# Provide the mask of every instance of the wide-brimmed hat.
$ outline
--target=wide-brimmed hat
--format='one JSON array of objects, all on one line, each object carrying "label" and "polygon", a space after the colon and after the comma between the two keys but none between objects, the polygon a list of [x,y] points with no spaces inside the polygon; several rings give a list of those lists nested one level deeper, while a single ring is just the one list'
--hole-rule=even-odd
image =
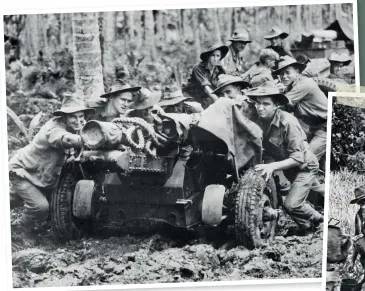
[{"label": "wide-brimmed hat", "polygon": [[241,29],[243,30],[237,30],[233,32],[232,36],[228,40],[232,42],[236,41],[239,42],[251,43],[253,41],[250,38],[249,32],[245,29]]},{"label": "wide-brimmed hat", "polygon": [[65,114],[69,114],[77,112],[84,111],[86,115],[87,114],[95,113],[95,109],[86,107],[84,102],[83,100],[83,96],[76,93],[73,94],[65,94],[63,98],[61,108],[53,112],[53,116],[61,116]]},{"label": "wide-brimmed hat", "polygon": [[298,54],[296,58],[297,62],[299,62],[299,63],[307,65],[310,61],[311,62],[310,58],[307,55],[303,54]]},{"label": "wide-brimmed hat", "polygon": [[216,50],[220,50],[221,52],[221,59],[223,59],[227,54],[229,50],[228,46],[225,45],[220,42],[213,42],[209,44],[205,51],[200,54],[200,59],[204,61],[208,59],[208,57],[212,52]]},{"label": "wide-brimmed hat", "polygon": [[352,60],[350,56],[348,54],[344,53],[333,52],[330,56],[328,60],[331,62],[337,62],[342,63],[346,66],[350,64]]},{"label": "wide-brimmed hat", "polygon": [[133,87],[126,83],[117,81],[110,87],[109,92],[104,94],[99,97],[104,98],[108,98],[112,97],[116,94],[118,93],[129,92],[136,92],[140,90],[141,88],[142,87],[138,86]]},{"label": "wide-brimmed hat", "polygon": [[299,69],[300,73],[301,72],[306,68],[306,64],[301,63],[299,62],[295,59],[289,56],[281,56],[279,60],[277,65],[277,69],[273,71],[274,76],[275,75],[278,75],[283,69],[289,66],[293,66]]},{"label": "wide-brimmed hat", "polygon": [[355,188],[354,191],[355,198],[350,201],[350,204],[354,204],[359,202],[360,200],[365,199],[365,185],[362,185],[362,186]]},{"label": "wide-brimmed hat", "polygon": [[136,93],[133,97],[133,101],[130,106],[131,109],[141,110],[144,109],[151,107],[157,104],[160,100],[162,95],[162,91],[152,91],[152,92],[147,89],[143,89],[142,91],[137,94]]},{"label": "wide-brimmed hat", "polygon": [[224,87],[231,84],[235,84],[240,86],[243,89],[247,88],[249,85],[249,83],[236,76],[229,75],[225,74],[222,74],[218,76],[217,88],[212,92],[215,94],[221,90]]},{"label": "wide-brimmed hat", "polygon": [[193,98],[184,96],[182,91],[181,90],[181,89],[176,86],[168,86],[170,87],[165,87],[163,94],[163,99],[157,104],[160,106],[169,106],[177,104],[181,102]]},{"label": "wide-brimmed hat", "polygon": [[284,94],[280,93],[280,91],[273,81],[268,81],[263,84],[255,88],[249,89],[251,90],[246,91],[246,95],[252,99],[256,101],[258,97],[272,97],[274,100],[282,105],[289,103],[288,99]]},{"label": "wide-brimmed hat", "polygon": [[283,39],[287,38],[290,35],[279,28],[277,27],[273,27],[271,31],[266,35],[263,37],[268,40],[276,37],[279,37]]}]

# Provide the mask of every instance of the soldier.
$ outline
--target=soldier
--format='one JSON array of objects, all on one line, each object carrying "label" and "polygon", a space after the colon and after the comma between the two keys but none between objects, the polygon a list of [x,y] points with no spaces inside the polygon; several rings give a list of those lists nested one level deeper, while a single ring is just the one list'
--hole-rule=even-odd
[{"label": "soldier", "polygon": [[361,226],[364,222],[365,216],[365,185],[364,185],[354,189],[355,198],[350,201],[350,204],[356,204],[359,206],[359,210],[356,214],[354,223],[355,227],[355,235],[357,235],[361,234]]},{"label": "soldier", "polygon": [[324,77],[324,78],[328,77],[328,76],[330,72],[330,63],[327,58],[319,58],[313,59],[307,58],[309,57],[304,54],[299,54],[296,58],[297,62],[306,65],[305,69],[301,72],[302,75],[308,77],[312,78],[315,77]]},{"label": "soldier", "polygon": [[227,55],[229,48],[221,43],[211,43],[208,47],[208,49],[202,53],[201,52],[200,58],[202,61],[194,65],[192,72],[187,84],[183,87],[183,93],[191,97],[196,101],[202,104],[202,107],[205,109],[219,98],[211,92],[217,87],[218,76],[225,73],[225,71],[220,63],[223,58]]},{"label": "soldier", "polygon": [[300,75],[306,66],[298,62],[294,59],[288,56],[285,56],[279,59],[278,68],[273,73],[280,76],[280,78],[284,86],[286,86],[284,93],[289,100],[290,106],[307,136],[310,150],[315,154],[318,160],[320,161],[326,150],[326,132],[328,99],[318,86],[313,79]]},{"label": "soldier", "polygon": [[284,39],[285,39],[290,35],[279,28],[277,27],[273,27],[271,31],[266,35],[263,37],[270,42],[270,45],[266,47],[272,49],[279,54],[280,57],[288,55],[289,56],[293,57],[293,56],[290,50],[284,46]]},{"label": "soldier", "polygon": [[242,105],[242,109],[245,114],[245,116],[252,120],[256,120],[257,116],[256,109],[254,104],[247,96],[243,94],[243,90],[248,88],[248,83],[240,78],[236,76],[227,75],[222,73],[219,77],[217,86],[218,86],[214,92],[217,96],[229,98],[234,100],[238,103]]},{"label": "soldier", "polygon": [[137,93],[141,88],[140,86],[133,87],[120,81],[116,81],[111,87],[108,93],[101,95],[101,98],[106,98],[108,101],[101,100],[95,103],[89,104],[89,107],[94,108],[97,112],[89,119],[111,122],[114,118],[126,115],[127,112],[132,101],[133,95]]},{"label": "soldier", "polygon": [[192,99],[191,97],[187,97],[183,95],[182,91],[176,86],[171,86],[169,87],[165,87],[163,94],[163,98],[158,104],[164,111],[166,113],[185,113],[189,114],[194,113],[199,113],[203,111],[200,103],[192,101],[187,101]]},{"label": "soldier", "polygon": [[248,82],[242,80],[240,77],[228,75],[227,74],[223,74],[218,77],[218,79],[217,88],[213,91],[217,96],[222,97],[226,97],[231,99],[235,99],[244,97],[248,100],[247,96],[244,96],[242,92],[243,90],[248,88]]},{"label": "soldier", "polygon": [[328,59],[330,63],[330,74],[328,78],[333,79],[334,79],[343,83],[349,83],[342,78],[344,77],[341,73],[342,68],[346,67],[347,66],[352,62],[351,57],[347,54],[341,53],[343,54],[341,54],[337,52],[333,52]]},{"label": "soldier", "polygon": [[[361,233],[357,235],[353,238],[353,253],[351,259],[351,264],[349,268],[349,272],[354,272],[354,267],[358,256],[360,256],[359,260],[361,265],[363,269],[362,273],[364,273],[365,269],[365,225],[363,222],[359,227],[361,231]],[[365,274],[361,281],[357,284],[356,290],[362,290],[362,286],[365,282]],[[362,194],[362,198],[359,199],[364,199],[365,196],[363,192]]]},{"label": "soldier", "polygon": [[10,196],[11,200],[15,201],[20,198],[25,204],[25,210],[23,215],[16,225],[28,238],[33,232],[35,223],[41,223],[47,219],[49,211],[49,205],[47,197],[56,185],[61,169],[65,161],[66,154],[64,150],[72,148],[81,148],[81,137],[77,134],[85,123],[86,116],[95,110],[84,106],[82,97],[75,95],[64,97],[62,107],[53,113],[55,117],[48,121],[40,130],[29,144],[16,152],[9,162],[9,176],[11,184]]},{"label": "soldier", "polygon": [[142,88],[139,94],[135,94],[133,97],[133,101],[131,102],[129,108],[132,110],[125,115],[128,117],[139,117],[152,124],[156,122],[161,122],[157,116],[161,108],[157,105],[160,100],[162,95],[162,91],[152,91],[152,92],[145,88]]},{"label": "soldier", "polygon": [[245,73],[241,76],[243,80],[248,81],[251,87],[257,87],[264,83],[268,81],[273,81],[272,70],[274,68],[276,63],[279,59],[279,55],[274,50],[270,49],[263,49],[260,54],[259,58],[259,62],[258,62],[253,66]]},{"label": "soldier", "polygon": [[228,46],[229,50],[226,56],[222,62],[224,69],[227,74],[233,75],[237,75],[239,76],[244,73],[243,60],[241,55],[248,43],[251,43],[252,41],[247,30],[243,29],[234,32],[232,36],[229,40],[232,43]]},{"label": "soldier", "polygon": [[288,103],[288,98],[280,92],[273,82],[266,82],[266,83],[254,89],[247,91],[247,95],[253,99],[256,103],[258,118],[257,123],[263,131],[263,145],[265,156],[271,155],[269,160],[264,158],[265,164],[256,165],[255,170],[260,171],[267,181],[270,179],[275,171],[283,170],[286,176],[292,183],[288,194],[284,202],[284,209],[298,225],[300,229],[299,233],[303,234],[309,231],[312,231],[324,221],[322,215],[312,208],[306,201],[318,170],[318,162],[315,156],[309,149],[305,134],[298,121],[293,115],[279,109],[279,107]]}]

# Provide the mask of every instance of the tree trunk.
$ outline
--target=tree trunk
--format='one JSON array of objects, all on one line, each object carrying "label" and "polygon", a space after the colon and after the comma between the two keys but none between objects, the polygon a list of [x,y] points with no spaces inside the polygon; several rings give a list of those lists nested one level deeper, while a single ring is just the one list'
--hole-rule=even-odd
[{"label": "tree trunk", "polygon": [[157,57],[156,54],[155,39],[154,30],[154,26],[153,11],[151,10],[146,10],[145,12],[144,10],[145,16],[144,26],[145,32],[145,42],[144,44],[147,50],[150,54],[153,61],[155,61]]},{"label": "tree trunk", "polygon": [[183,12],[184,10],[183,9],[179,9],[178,11],[177,9],[178,21],[179,23],[178,28],[179,34],[179,38],[181,42],[184,40],[184,31],[183,18],[184,20]]},{"label": "tree trunk", "polygon": [[220,31],[219,22],[217,11],[217,9],[216,8],[213,8],[209,9],[210,14],[210,18],[213,24],[213,37],[215,41],[221,41],[221,35]]},{"label": "tree trunk", "polygon": [[128,29],[128,39],[129,41],[134,39],[135,35],[134,15],[134,11],[125,11],[125,15]]},{"label": "tree trunk", "polygon": [[99,27],[96,13],[74,13],[72,16],[73,44],[73,56],[76,90],[83,98],[86,101],[90,102],[100,100],[100,95],[104,93],[103,77],[101,59],[101,51],[99,37]]},{"label": "tree trunk", "polygon": [[163,29],[164,22],[163,24],[164,19],[163,12],[160,10],[158,10],[156,18],[156,26],[157,30],[156,35],[156,39],[159,43],[160,42],[164,40],[164,27]]},{"label": "tree trunk", "polygon": [[189,10],[186,9],[182,9],[181,11],[182,27],[182,38],[184,41],[188,34],[189,25],[188,20],[188,16]]},{"label": "tree trunk", "polygon": [[103,14],[102,12],[103,18],[103,28],[102,32],[104,37],[103,46],[103,66],[104,76],[105,76],[107,80],[111,78],[113,78],[114,72],[114,65],[115,61],[113,59],[113,46],[115,39],[115,20],[116,12],[104,12]]},{"label": "tree trunk", "polygon": [[237,19],[236,13],[237,13],[235,8],[232,8],[232,12],[231,17],[232,20],[231,25],[231,36],[236,29],[236,17]]},{"label": "tree trunk", "polygon": [[25,43],[27,46],[27,50],[30,56],[33,57],[37,57],[38,55],[39,50],[40,46],[39,36],[38,27],[38,15],[34,15],[30,14],[26,16],[26,29],[27,41],[26,39]]},{"label": "tree trunk", "polygon": [[296,8],[296,25],[297,27],[301,27],[302,24],[301,19],[301,15],[302,7],[301,5],[297,5]]},{"label": "tree trunk", "polygon": [[196,61],[198,62],[200,59],[201,50],[200,37],[199,27],[198,18],[198,13],[197,9],[193,9],[192,12],[192,22],[194,38],[194,44],[196,55]]},{"label": "tree trunk", "polygon": [[38,14],[37,21],[38,25],[39,37],[39,44],[44,55],[49,55],[50,53],[48,49],[48,34],[49,22],[48,20],[50,15],[44,14]]},{"label": "tree trunk", "polygon": [[312,30],[313,26],[313,6],[311,5],[307,5],[309,6],[308,9],[308,16],[307,20],[308,26],[308,30]]},{"label": "tree trunk", "polygon": [[227,8],[227,10],[225,12],[225,28],[226,34],[224,40],[225,42],[231,36],[233,32],[232,33],[233,21],[232,13],[233,8]]},{"label": "tree trunk", "polygon": [[66,39],[65,22],[65,16],[67,15],[63,14],[60,14],[60,43],[61,47],[65,47],[66,45]]}]

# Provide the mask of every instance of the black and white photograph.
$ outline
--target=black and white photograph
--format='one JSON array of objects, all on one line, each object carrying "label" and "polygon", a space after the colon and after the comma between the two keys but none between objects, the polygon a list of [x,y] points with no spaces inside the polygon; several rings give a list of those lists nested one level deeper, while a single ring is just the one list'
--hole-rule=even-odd
[{"label": "black and white photograph", "polygon": [[330,167],[328,221],[328,226],[326,288],[331,291],[350,290],[358,291],[365,290],[364,263],[364,250],[365,242],[364,238],[365,228],[364,219],[365,201],[365,178],[364,146],[365,138],[364,134],[365,128],[365,95],[358,93],[340,93],[332,97],[332,123],[330,135],[331,139]]},{"label": "black and white photograph", "polygon": [[[279,283],[302,279],[320,280],[322,276],[324,216],[326,205],[325,190],[328,106],[328,95],[342,86],[358,86],[357,17],[354,2],[338,3],[256,6],[143,10],[26,14],[3,15],[6,92],[8,171],[9,213],[13,288],[84,286],[135,286],[168,283],[177,286],[193,283],[232,282]],[[355,179],[347,163],[359,168],[359,163],[341,156],[350,143],[331,156],[331,179],[334,158],[341,169],[340,174]],[[364,131],[355,136],[365,141]],[[350,127],[350,122],[343,122],[341,126]]]}]

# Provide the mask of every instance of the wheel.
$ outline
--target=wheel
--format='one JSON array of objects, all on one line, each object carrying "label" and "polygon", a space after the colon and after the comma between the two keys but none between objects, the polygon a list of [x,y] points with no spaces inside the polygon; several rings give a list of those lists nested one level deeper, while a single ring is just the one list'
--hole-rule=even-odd
[{"label": "wheel", "polygon": [[52,196],[51,203],[51,221],[53,233],[57,239],[63,242],[71,240],[75,240],[79,239],[87,233],[92,232],[92,225],[91,220],[76,219],[73,214],[73,202],[74,192],[77,182],[82,178],[80,173],[69,165],[65,165],[61,171],[57,186]]},{"label": "wheel", "polygon": [[252,169],[249,169],[240,180],[237,186],[234,204],[234,226],[236,238],[238,243],[243,245],[249,249],[253,249],[261,246],[262,242],[261,234],[264,227],[265,229],[263,215],[264,217],[264,208],[268,207],[272,210],[271,205],[268,205],[268,196],[264,193],[266,185],[265,181],[257,172]]},{"label": "wheel", "polygon": [[337,85],[335,81],[331,79],[327,78],[315,77],[313,79],[328,98],[328,93],[331,92],[336,92],[337,90]]}]

